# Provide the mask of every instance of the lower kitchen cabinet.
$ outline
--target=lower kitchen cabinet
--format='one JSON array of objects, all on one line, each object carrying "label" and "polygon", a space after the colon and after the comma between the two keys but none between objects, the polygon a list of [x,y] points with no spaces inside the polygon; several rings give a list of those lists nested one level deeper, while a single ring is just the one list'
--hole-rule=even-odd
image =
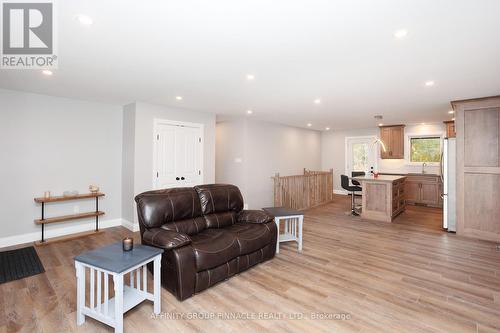
[{"label": "lower kitchen cabinet", "polygon": [[405,195],[407,205],[408,204],[421,205],[436,207],[442,207],[442,202],[441,197],[442,187],[441,178],[437,175],[407,175]]}]

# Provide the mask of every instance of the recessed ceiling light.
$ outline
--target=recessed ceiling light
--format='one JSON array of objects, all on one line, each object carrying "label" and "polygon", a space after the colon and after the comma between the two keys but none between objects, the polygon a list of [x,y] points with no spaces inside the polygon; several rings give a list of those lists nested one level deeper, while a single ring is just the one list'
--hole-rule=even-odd
[{"label": "recessed ceiling light", "polygon": [[404,29],[400,29],[394,32],[394,37],[398,39],[401,39],[407,36],[408,32],[408,31]]},{"label": "recessed ceiling light", "polygon": [[183,97],[181,96],[177,96],[175,97],[177,101],[178,99],[179,101],[183,100]]},{"label": "recessed ceiling light", "polygon": [[86,25],[92,25],[93,23],[93,22],[92,18],[86,15],[79,14],[81,15],[77,15],[76,18],[81,24]]},{"label": "recessed ceiling light", "polygon": [[454,117],[450,120],[455,121],[455,117]]},{"label": "recessed ceiling light", "polygon": [[321,104],[321,99],[317,98],[319,99],[315,99],[314,102],[316,104]]},{"label": "recessed ceiling light", "polygon": [[53,72],[49,70],[44,70],[41,72],[45,75],[49,76],[53,75]]},{"label": "recessed ceiling light", "polygon": [[253,112],[252,110],[247,110],[247,114],[251,115]]},{"label": "recessed ceiling light", "polygon": [[310,123],[308,123],[307,126],[310,127],[313,125]]},{"label": "recessed ceiling light", "polygon": [[435,82],[433,81],[426,81],[425,84],[425,86],[434,86]]},{"label": "recessed ceiling light", "polygon": [[378,126],[383,126],[383,123],[379,123]]},{"label": "recessed ceiling light", "polygon": [[421,123],[421,125],[426,125],[426,123]]},{"label": "recessed ceiling light", "polygon": [[255,78],[256,77],[252,74],[247,74],[246,76],[247,80],[254,80]]},{"label": "recessed ceiling light", "polygon": [[326,127],[325,130],[328,131],[330,130],[330,127]]},{"label": "recessed ceiling light", "polygon": [[448,111],[449,114],[454,114],[455,111],[453,110]]}]

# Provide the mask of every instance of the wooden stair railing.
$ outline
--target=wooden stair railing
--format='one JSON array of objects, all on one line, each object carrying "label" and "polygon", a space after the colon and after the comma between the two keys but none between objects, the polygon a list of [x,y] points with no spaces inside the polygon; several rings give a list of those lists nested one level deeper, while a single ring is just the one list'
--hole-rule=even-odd
[{"label": "wooden stair railing", "polygon": [[274,207],[282,206],[302,210],[324,204],[333,200],[333,168],[328,171],[313,171],[304,169],[304,175],[281,176],[277,172],[273,178],[274,182]]}]

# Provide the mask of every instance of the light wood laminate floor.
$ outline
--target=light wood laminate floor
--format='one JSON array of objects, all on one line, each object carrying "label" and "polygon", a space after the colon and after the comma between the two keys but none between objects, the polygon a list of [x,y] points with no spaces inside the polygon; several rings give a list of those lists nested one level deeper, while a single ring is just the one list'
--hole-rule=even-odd
[{"label": "light wood laminate floor", "polygon": [[[124,320],[125,332],[455,332],[500,332],[500,254],[492,243],[462,238],[440,231],[441,211],[433,208],[410,207],[391,224],[367,221],[344,215],[350,204],[348,197],[335,196],[335,203],[306,211],[304,226],[304,250],[300,255],[293,244],[282,244],[280,254],[273,260],[257,266],[183,302],[178,302],[168,291],[162,290],[162,312],[186,317],[198,312],[207,315],[230,312],[235,316],[256,316],[273,312],[274,319],[185,319],[151,318],[152,304],[147,301],[127,313]],[[0,332],[112,332],[108,326],[88,318],[83,326],[77,328],[75,317],[76,282],[73,257],[82,252],[117,241],[132,232],[117,226],[100,235],[36,248],[47,271],[43,274],[0,285]],[[312,315],[349,314],[348,319],[342,320],[329,319],[311,320]]]}]

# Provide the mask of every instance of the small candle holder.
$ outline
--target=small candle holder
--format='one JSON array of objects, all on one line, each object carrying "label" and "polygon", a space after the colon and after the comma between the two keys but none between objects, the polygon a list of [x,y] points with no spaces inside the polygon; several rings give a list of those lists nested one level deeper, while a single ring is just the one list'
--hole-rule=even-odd
[{"label": "small candle holder", "polygon": [[133,239],[131,237],[127,237],[122,240],[122,243],[123,251],[131,251],[133,248]]},{"label": "small candle holder", "polygon": [[51,196],[51,192],[49,191],[45,191],[44,194],[44,198],[49,199]]}]

